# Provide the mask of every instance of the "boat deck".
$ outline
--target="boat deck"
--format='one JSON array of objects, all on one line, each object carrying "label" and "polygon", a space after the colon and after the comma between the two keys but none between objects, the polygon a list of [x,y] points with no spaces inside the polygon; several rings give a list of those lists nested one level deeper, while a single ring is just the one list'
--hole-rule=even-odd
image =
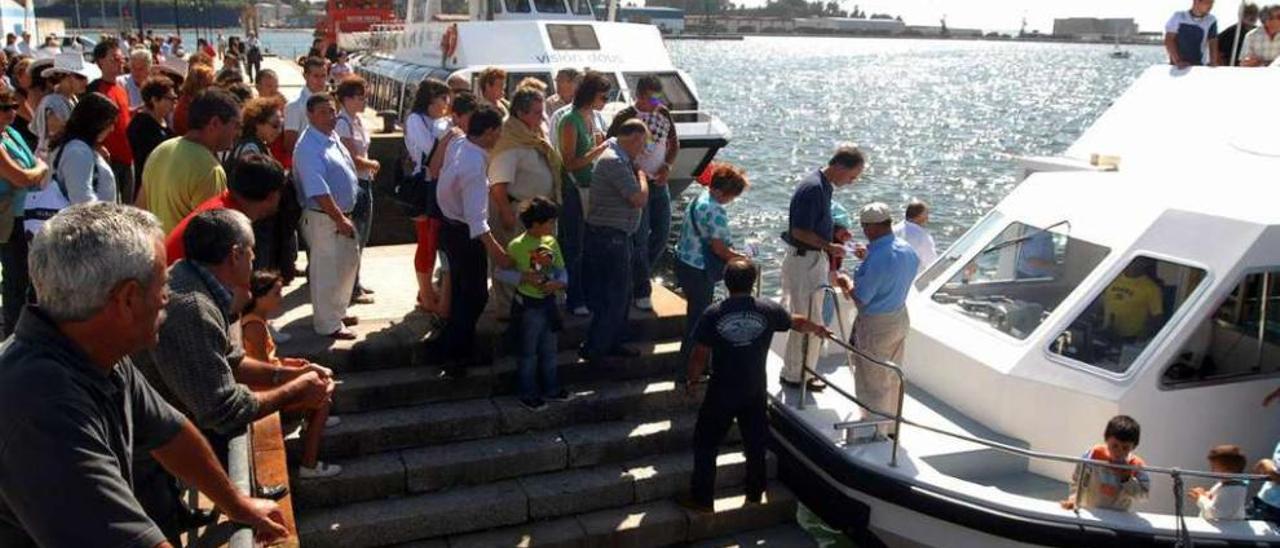
[{"label": "boat deck", "polygon": [[[903,424],[899,460],[899,472],[908,476],[959,478],[1012,494],[1054,500],[1066,497],[1067,483],[1027,471],[1028,459],[973,443]],[[836,422],[857,421],[862,417],[862,409],[834,389],[807,393],[804,410],[796,409],[799,391],[782,387],[779,380],[787,334],[780,334],[775,339],[769,362],[770,393],[777,404],[784,405],[852,457],[870,462],[888,464],[892,444],[888,442],[871,442],[858,439],[870,435],[870,427],[853,429],[850,443],[845,442],[843,432],[832,427]],[[1024,442],[998,434],[917,388],[908,387],[902,414],[911,420],[952,432],[1025,448]],[[838,388],[854,394],[855,380],[842,352],[827,352],[818,362],[817,370]]]}]

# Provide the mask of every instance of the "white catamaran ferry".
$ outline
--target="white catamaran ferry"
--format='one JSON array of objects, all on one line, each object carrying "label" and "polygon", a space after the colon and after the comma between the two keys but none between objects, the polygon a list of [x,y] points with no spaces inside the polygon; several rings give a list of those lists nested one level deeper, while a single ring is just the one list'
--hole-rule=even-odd
[{"label": "white catamaran ferry", "polygon": [[[906,385],[903,407],[865,416],[857,405],[844,351],[823,358],[814,372],[830,382],[827,391],[806,393],[777,385],[783,337],[777,339],[771,362],[771,426],[782,479],[806,505],[864,546],[1280,546],[1280,530],[1265,521],[1204,521],[1185,493],[1223,478],[1204,473],[1208,450],[1219,444],[1238,444],[1251,461],[1270,457],[1280,434],[1280,409],[1262,407],[1262,401],[1280,382],[1280,192],[1274,184],[1280,169],[1280,112],[1268,107],[1280,82],[1280,70],[1150,68],[1061,158],[1026,158],[1027,179],[917,278],[908,306],[912,325],[901,370]],[[1152,478],[1150,497],[1131,512],[1063,509],[1071,476],[1085,451],[1100,442],[1109,417],[1130,414],[1142,424],[1140,453]],[[1108,317],[1107,290],[1138,278],[1151,290],[1147,329],[1120,334]],[[902,423],[896,440],[864,436],[876,420]],[[1251,496],[1263,482],[1256,476],[1249,481]],[[1228,104],[1208,99],[1232,93]]]},{"label": "white catamaran ferry", "polygon": [[458,74],[473,82],[486,67],[498,67],[507,71],[508,96],[524,77],[537,77],[554,90],[553,75],[562,68],[590,69],[601,72],[612,82],[606,119],[631,101],[637,80],[650,74],[659,78],[679,136],[681,151],[672,169],[672,194],[677,194],[729,143],[730,131],[720,119],[702,108],[694,81],[672,63],[657,26],[598,20],[590,1],[582,0],[409,0],[407,22],[401,27],[382,29],[354,39],[352,45],[376,50],[357,59],[356,69],[370,84],[371,108],[396,111],[403,120],[411,104],[418,83],[428,76],[445,80]]}]

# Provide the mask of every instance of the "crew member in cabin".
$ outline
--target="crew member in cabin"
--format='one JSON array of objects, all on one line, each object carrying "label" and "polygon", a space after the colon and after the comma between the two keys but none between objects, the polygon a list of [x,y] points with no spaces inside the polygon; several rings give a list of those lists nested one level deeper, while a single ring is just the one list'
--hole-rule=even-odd
[{"label": "crew member in cabin", "polygon": [[1139,444],[1141,428],[1137,421],[1126,415],[1118,415],[1109,420],[1104,431],[1104,443],[1096,445],[1084,454],[1082,458],[1139,468],[1138,469],[1116,468],[1093,464],[1082,464],[1077,466],[1070,485],[1068,498],[1060,502],[1061,507],[1068,510],[1101,508],[1122,511],[1131,511],[1133,504],[1149,497],[1150,481],[1147,473],[1141,469],[1146,463],[1134,451]]},{"label": "crew member in cabin", "polygon": [[1249,67],[1267,67],[1280,58],[1280,5],[1272,5],[1264,9],[1262,13],[1261,25],[1248,33],[1245,37],[1241,65]]},{"label": "crew member in cabin", "polygon": [[679,153],[679,142],[675,123],[666,104],[661,80],[657,76],[647,75],[640,78],[635,87],[635,104],[616,114],[607,135],[611,137],[616,135],[616,129],[629,119],[639,119],[648,127],[649,135],[643,151],[636,160],[636,164],[646,175],[650,184],[649,202],[643,210],[639,226],[633,237],[633,301],[638,309],[648,311],[653,310],[651,279],[653,268],[666,250],[671,224],[671,199],[668,186],[671,170]]},{"label": "crew member in cabin", "polygon": [[1117,348],[1123,344],[1138,343],[1145,344],[1161,327],[1164,317],[1164,296],[1160,284],[1150,275],[1155,266],[1152,260],[1145,257],[1137,257],[1127,265],[1122,274],[1105,289],[1102,296],[1103,314],[1103,331],[1109,335]]},{"label": "crew member in cabin", "polygon": [[634,162],[643,150],[648,134],[647,126],[639,120],[629,120],[620,126],[617,138],[606,141],[608,148],[596,163],[592,173],[592,196],[586,218],[584,248],[583,269],[587,278],[587,302],[592,316],[587,338],[579,354],[588,362],[608,357],[636,357],[638,352],[623,345],[632,296],[632,237],[640,222],[642,210],[648,203],[649,186],[646,175]]},{"label": "crew member in cabin", "polygon": [[1193,0],[1191,9],[1174,13],[1166,24],[1165,31],[1164,44],[1169,57],[1170,63],[1180,68],[1203,65],[1216,66],[1220,57],[1218,38],[1217,19],[1210,13],[1214,4],[1214,0]]},{"label": "crew member in cabin", "polygon": [[[919,260],[911,246],[905,241],[894,236],[890,207],[877,201],[863,207],[858,215],[861,228],[869,243],[865,248],[860,247],[854,252],[861,261],[854,274],[852,293],[858,313],[853,326],[852,342],[855,348],[874,359],[899,365],[903,363],[906,336],[909,330],[909,322],[906,299],[919,266]],[[874,363],[862,355],[855,357],[855,391],[859,401],[882,414],[893,415],[897,409],[898,377],[889,369]],[[877,434],[883,436],[896,435],[891,424],[881,424],[876,427]],[[866,418],[885,418],[873,415]]]},{"label": "crew member in cabin", "polygon": [[507,72],[501,68],[493,67],[488,67],[481,72],[478,78],[480,89],[480,96],[482,104],[494,107],[499,111],[504,119],[509,115],[510,104],[506,98],[506,92]]},{"label": "crew member in cabin", "polygon": [[145,453],[191,485],[195,485],[233,520],[251,525],[262,540],[282,539],[287,533],[276,503],[248,498],[235,487],[197,429],[155,391],[129,359],[129,355],[155,345],[168,298],[161,225],[151,213],[106,201],[69,207],[53,217],[30,243],[31,280],[42,297],[40,306],[30,305],[22,314],[13,337],[0,350],[0,440],[0,531],[0,546],[82,547],[87,546],[166,546],[166,535],[144,511],[135,494],[134,460]]},{"label": "crew member in cabin", "polygon": [[[851,185],[861,174],[866,164],[865,156],[859,149],[851,145],[838,147],[825,167],[806,176],[795,188],[789,206],[788,230],[781,236],[786,244],[786,255],[782,265],[783,304],[794,314],[808,316],[811,301],[816,290],[826,284],[832,275],[830,257],[844,257],[844,247],[834,241],[834,223],[831,211],[832,194],[835,188]],[[784,386],[798,388],[801,382],[803,367],[813,367],[817,362],[822,340],[811,335],[792,332],[788,336],[784,367],[780,378]],[[809,377],[808,384],[810,389],[821,390],[826,387],[819,379]],[[852,288],[847,277],[839,277],[838,282],[846,293]]]},{"label": "crew member in cabin", "polygon": [[903,222],[894,225],[894,235],[908,243],[916,253],[919,260],[919,271],[922,271],[937,258],[936,244],[932,236],[926,227],[929,222],[930,209],[924,201],[913,197],[907,204]]},{"label": "crew member in cabin", "polygon": [[724,283],[729,292],[728,299],[711,305],[696,323],[694,339],[696,343],[688,359],[687,396],[696,397],[699,385],[707,382],[704,376],[709,362],[712,366],[709,385],[699,411],[694,434],[694,464],[689,495],[680,499],[681,505],[699,512],[712,512],[716,481],[716,461],[719,445],[736,420],[742,438],[746,460],[745,490],[748,502],[759,503],[766,489],[767,401],[767,360],[774,333],[792,330],[819,335],[827,335],[825,328],[787,310],[773,301],[754,297],[753,289],[758,273],[758,267],[747,258],[738,257],[729,261],[725,268]]}]

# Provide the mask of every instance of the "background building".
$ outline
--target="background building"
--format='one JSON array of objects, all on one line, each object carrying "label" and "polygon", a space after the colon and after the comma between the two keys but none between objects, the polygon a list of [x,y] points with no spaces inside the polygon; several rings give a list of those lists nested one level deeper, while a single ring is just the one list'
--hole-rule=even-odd
[{"label": "background building", "polygon": [[646,24],[652,24],[658,27],[662,33],[679,33],[684,31],[685,25],[684,11],[678,8],[666,7],[621,7],[618,11],[618,19],[623,22]]},{"label": "background building", "polygon": [[13,33],[19,35],[25,31],[37,35],[35,11],[34,3],[30,0],[0,0],[0,34]]},{"label": "background building", "polygon": [[1064,18],[1054,20],[1053,36],[1057,37],[1090,40],[1110,40],[1118,37],[1122,40],[1129,40],[1135,38],[1138,34],[1138,26],[1134,18],[1113,18],[1109,19],[1089,18]]}]

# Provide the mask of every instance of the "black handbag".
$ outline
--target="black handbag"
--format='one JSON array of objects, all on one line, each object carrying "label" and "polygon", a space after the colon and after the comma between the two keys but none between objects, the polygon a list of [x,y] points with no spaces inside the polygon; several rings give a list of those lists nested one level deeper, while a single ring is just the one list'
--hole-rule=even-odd
[{"label": "black handbag", "polygon": [[430,151],[423,155],[421,162],[422,170],[397,177],[392,193],[393,200],[397,202],[407,215],[412,217],[424,215],[441,220],[443,216],[436,199],[437,181],[429,179],[429,160],[436,154],[442,139],[436,138]]},{"label": "black handbag", "polygon": [[704,242],[703,250],[704,270],[709,280],[714,283],[723,280],[727,262],[714,252],[709,239],[703,233],[694,216],[694,210],[697,202],[696,198],[690,202],[686,217],[686,222],[692,223],[692,227],[697,237]]}]

